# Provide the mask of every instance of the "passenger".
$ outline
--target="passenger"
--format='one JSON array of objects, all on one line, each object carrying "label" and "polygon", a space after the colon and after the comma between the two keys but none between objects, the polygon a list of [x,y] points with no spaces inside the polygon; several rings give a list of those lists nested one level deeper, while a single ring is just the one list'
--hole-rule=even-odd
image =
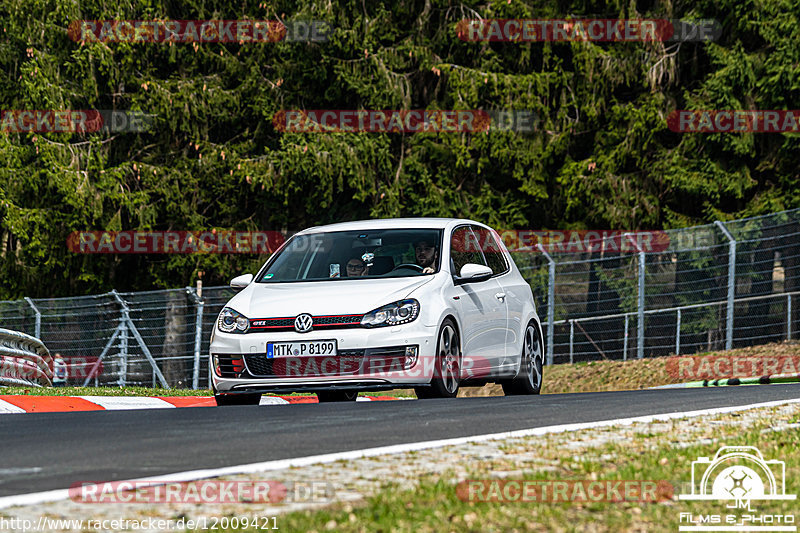
[{"label": "passenger", "polygon": [[360,257],[354,257],[349,259],[346,265],[346,277],[362,277],[368,275],[368,267]]}]

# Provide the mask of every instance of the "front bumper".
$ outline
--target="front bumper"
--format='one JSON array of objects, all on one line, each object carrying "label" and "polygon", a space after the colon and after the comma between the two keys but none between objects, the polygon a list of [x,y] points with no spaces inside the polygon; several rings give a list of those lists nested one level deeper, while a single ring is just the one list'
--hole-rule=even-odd
[{"label": "front bumper", "polygon": [[[234,334],[226,334],[216,330],[210,348],[210,362],[212,381],[215,391],[228,393],[243,392],[273,392],[337,390],[381,390],[410,387],[429,384],[434,373],[434,368],[437,328],[423,325],[416,321],[410,324],[381,328],[357,328],[337,330],[314,331],[303,334],[295,332]],[[337,354],[328,356],[266,358],[266,344],[270,342],[290,342],[324,340],[337,341]],[[415,349],[417,357],[409,357]]]}]

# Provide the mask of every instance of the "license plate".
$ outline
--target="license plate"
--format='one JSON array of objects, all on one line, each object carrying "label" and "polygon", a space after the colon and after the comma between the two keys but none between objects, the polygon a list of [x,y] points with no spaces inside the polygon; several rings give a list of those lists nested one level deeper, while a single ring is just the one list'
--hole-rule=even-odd
[{"label": "license plate", "polygon": [[332,355],[336,355],[337,351],[337,347],[336,340],[321,340],[319,341],[291,342],[267,343],[266,348],[266,352],[267,358],[284,357],[319,356]]}]

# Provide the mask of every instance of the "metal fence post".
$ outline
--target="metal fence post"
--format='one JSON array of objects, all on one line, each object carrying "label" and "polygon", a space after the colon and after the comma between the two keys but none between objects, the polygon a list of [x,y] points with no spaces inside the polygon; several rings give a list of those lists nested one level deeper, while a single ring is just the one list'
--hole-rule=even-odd
[{"label": "metal fence post", "polygon": [[204,302],[201,298],[201,289],[195,290],[190,287],[187,287],[187,292],[192,295],[193,298],[197,307],[196,315],[195,330],[194,355],[194,361],[192,383],[192,388],[196,391],[199,387],[200,362],[201,360],[200,356],[202,336],[202,321]]},{"label": "metal fence post", "polygon": [[34,335],[37,339],[41,339],[41,313],[33,302],[29,297],[24,297],[25,300],[33,310],[35,314],[35,324]]},{"label": "metal fence post", "polygon": [[[170,387],[163,375],[145,342],[135,325],[132,321],[129,314],[129,308],[127,304],[119,295],[116,290],[112,290],[110,294],[115,298],[122,308],[122,321],[126,326],[126,331],[130,331],[143,353],[145,357],[150,364],[155,375],[163,388],[169,389]],[[127,376],[127,353],[125,353],[125,372]]]},{"label": "metal fence post", "polygon": [[791,340],[792,330],[792,324],[791,320],[792,312],[792,295],[788,293],[787,298],[787,340]]},{"label": "metal fence post", "polygon": [[727,306],[726,329],[726,350],[732,349],[735,287],[735,272],[736,250],[736,241],[723,222],[717,220],[714,223],[723,233],[729,241],[728,281]]},{"label": "metal fence post", "polygon": [[644,319],[645,297],[645,254],[632,234],[627,233],[625,234],[638,252],[639,265],[638,270],[638,295],[637,318],[637,358],[642,359],[644,354],[644,340],[645,328]]},{"label": "metal fence post", "polygon": [[637,358],[642,359],[644,354],[645,319],[644,315],[645,301],[645,256],[644,252],[640,250],[639,255],[639,269],[638,292],[638,306],[637,329],[638,338],[637,341]]},{"label": "metal fence post", "polygon": [[121,306],[120,335],[120,369],[117,382],[120,387],[124,387],[126,385],[128,366],[128,324],[130,323],[129,308],[119,295],[116,290],[112,290],[111,294]]},{"label": "metal fence post", "polygon": [[120,365],[121,367],[118,382],[119,386],[122,387],[126,386],[128,365],[128,338],[127,311],[126,309],[123,313],[123,318],[121,323],[120,336]]},{"label": "metal fence post", "polygon": [[680,355],[680,344],[681,322],[681,310],[680,307],[677,311],[676,339],[675,355]]},{"label": "metal fence post", "polygon": [[624,327],[623,350],[623,360],[627,360],[628,345],[629,329],[629,315],[626,313],[624,316]]},{"label": "metal fence post", "polygon": [[554,313],[555,299],[554,295],[555,285],[555,262],[548,252],[544,248],[540,242],[537,246],[539,250],[548,259],[548,307],[547,318],[548,322],[547,335],[547,365],[553,365],[553,349],[554,327]]},{"label": "metal fence post", "polygon": [[574,333],[574,320],[570,320],[570,324],[569,347],[569,354],[570,364],[574,363],[573,349]]}]

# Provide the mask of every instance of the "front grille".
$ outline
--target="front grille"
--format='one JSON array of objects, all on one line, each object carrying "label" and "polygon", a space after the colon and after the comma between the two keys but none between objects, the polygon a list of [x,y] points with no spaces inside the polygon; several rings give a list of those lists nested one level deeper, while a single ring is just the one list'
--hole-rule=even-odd
[{"label": "front grille", "polygon": [[392,347],[373,348],[367,349],[365,355],[368,357],[404,357],[406,350],[406,346],[396,346]]},{"label": "front grille", "polygon": [[250,319],[250,331],[257,330],[279,330],[293,329],[294,317],[288,318],[278,318],[256,319]]},{"label": "front grille", "polygon": [[284,377],[289,378],[351,375],[358,372],[364,357],[364,350],[351,350],[347,351],[341,351],[335,356],[315,356],[293,357],[267,358],[265,354],[251,354],[245,356],[245,363],[249,373],[255,377]]},{"label": "front grille", "polygon": [[292,378],[353,375],[359,373],[363,374],[400,372],[404,369],[407,346],[394,346],[377,348],[341,350],[334,356],[312,356],[267,358],[265,353],[253,354],[224,354],[216,355],[219,376],[227,378]]},{"label": "front grille", "polygon": [[256,376],[273,376],[273,367],[272,363],[273,359],[268,359],[265,355],[251,355],[245,357],[247,369],[250,374]]},{"label": "front grille", "polygon": [[366,350],[364,364],[363,368],[365,373],[385,372],[398,372],[404,370],[405,366],[406,350],[406,346],[396,346],[390,347],[374,348]]},{"label": "front grille", "polygon": [[[354,315],[331,315],[313,316],[313,328],[335,329],[344,328],[359,327],[364,314],[358,314]],[[280,317],[276,318],[266,318],[250,319],[250,328],[247,332],[279,331],[293,331],[295,317]]]},{"label": "front grille", "polygon": [[359,314],[360,315],[337,315],[313,317],[313,321],[314,327],[326,327],[330,328],[338,326],[339,327],[356,327],[360,326],[363,315]]}]

